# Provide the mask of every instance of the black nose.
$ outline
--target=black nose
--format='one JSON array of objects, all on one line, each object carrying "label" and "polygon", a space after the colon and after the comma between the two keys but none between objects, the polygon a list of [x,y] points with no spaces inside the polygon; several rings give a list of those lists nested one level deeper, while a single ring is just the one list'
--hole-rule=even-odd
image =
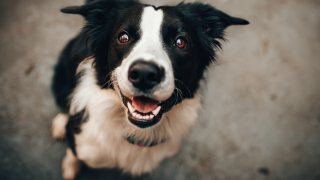
[{"label": "black nose", "polygon": [[164,77],[164,69],[159,67],[155,63],[143,61],[135,61],[130,67],[128,73],[128,78],[131,83],[137,88],[144,91],[152,88],[156,85],[160,83]]}]

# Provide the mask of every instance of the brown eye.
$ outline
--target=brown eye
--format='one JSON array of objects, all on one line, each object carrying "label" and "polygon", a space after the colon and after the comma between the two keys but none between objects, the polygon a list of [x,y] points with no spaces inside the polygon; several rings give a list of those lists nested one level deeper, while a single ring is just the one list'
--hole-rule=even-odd
[{"label": "brown eye", "polygon": [[128,35],[124,33],[125,34],[123,34],[119,37],[119,41],[122,43],[127,43],[129,40],[129,36]]},{"label": "brown eye", "polygon": [[178,40],[177,38],[175,45],[180,48],[185,48],[187,44],[186,43],[183,39],[179,38]]}]

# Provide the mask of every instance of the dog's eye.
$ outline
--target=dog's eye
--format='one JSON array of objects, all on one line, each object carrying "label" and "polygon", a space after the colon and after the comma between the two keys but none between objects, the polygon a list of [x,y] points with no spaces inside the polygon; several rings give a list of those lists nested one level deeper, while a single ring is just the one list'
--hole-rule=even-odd
[{"label": "dog's eye", "polygon": [[122,43],[127,43],[129,40],[129,36],[125,33],[124,33],[119,37],[119,41]]},{"label": "dog's eye", "polygon": [[175,43],[176,46],[180,48],[185,48],[187,45],[186,41],[184,39],[180,38],[178,38]]}]

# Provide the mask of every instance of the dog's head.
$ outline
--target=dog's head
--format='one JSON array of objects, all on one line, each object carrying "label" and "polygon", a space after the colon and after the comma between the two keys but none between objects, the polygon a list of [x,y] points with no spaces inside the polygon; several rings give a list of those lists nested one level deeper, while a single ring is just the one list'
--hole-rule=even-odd
[{"label": "dog's head", "polygon": [[80,14],[86,18],[86,24],[83,30],[92,53],[95,58],[95,66],[99,83],[104,88],[111,87],[118,91],[127,109],[128,120],[133,124],[141,128],[153,126],[161,120],[162,115],[185,98],[192,98],[197,90],[205,69],[215,59],[215,50],[221,47],[217,39],[223,39],[224,29],[231,25],[246,25],[248,21],[230,16],[208,5],[200,3],[181,3],[176,6],[165,6],[157,7],[141,4],[132,0],[100,0],[81,6],[68,7],[61,10],[65,13]]}]

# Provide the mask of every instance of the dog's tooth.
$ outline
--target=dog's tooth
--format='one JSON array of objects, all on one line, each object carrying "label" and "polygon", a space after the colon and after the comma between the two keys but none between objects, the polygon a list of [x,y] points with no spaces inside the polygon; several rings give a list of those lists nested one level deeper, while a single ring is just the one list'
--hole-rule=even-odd
[{"label": "dog's tooth", "polygon": [[138,119],[139,117],[140,116],[136,113],[135,115],[134,113],[134,117]]},{"label": "dog's tooth", "polygon": [[150,119],[153,119],[154,117],[154,115],[150,115]]},{"label": "dog's tooth", "polygon": [[131,114],[135,117],[137,114],[138,113],[134,112]]},{"label": "dog's tooth", "polygon": [[148,115],[146,115],[146,119],[149,120],[150,120],[150,116]]},{"label": "dog's tooth", "polygon": [[135,110],[129,102],[128,101],[127,105],[130,112],[131,113],[133,113]]},{"label": "dog's tooth", "polygon": [[157,116],[160,111],[161,107],[162,106],[158,106],[155,110],[152,111],[153,115],[156,116]]},{"label": "dog's tooth", "polygon": [[147,117],[148,116],[143,116],[143,120],[144,118],[146,121]]}]

